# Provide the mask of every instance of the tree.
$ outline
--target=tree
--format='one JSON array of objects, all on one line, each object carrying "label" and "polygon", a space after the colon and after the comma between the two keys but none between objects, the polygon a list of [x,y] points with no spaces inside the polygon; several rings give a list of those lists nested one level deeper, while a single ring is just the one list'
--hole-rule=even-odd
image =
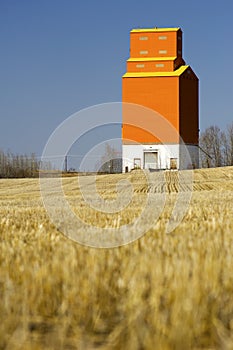
[{"label": "tree", "polygon": [[202,166],[207,167],[219,167],[223,165],[222,143],[222,139],[223,137],[220,128],[217,126],[210,126],[201,134],[200,141],[200,146],[203,151],[202,153],[201,151],[201,156]]},{"label": "tree", "polygon": [[228,147],[227,150],[227,165],[233,165],[233,121],[231,124],[227,126],[226,137]]},{"label": "tree", "polygon": [[114,147],[107,143],[105,146],[105,150],[104,154],[101,158],[100,162],[97,163],[96,166],[98,172],[105,173],[121,173],[122,171],[122,158],[119,151],[117,151]]},{"label": "tree", "polygon": [[30,156],[14,154],[9,151],[6,153],[0,150],[0,178],[14,178],[33,177],[37,177],[39,174],[39,162],[36,156],[33,152]]},{"label": "tree", "polygon": [[215,126],[210,126],[201,134],[199,146],[200,144],[201,153],[200,151],[202,167],[211,167],[228,166],[233,165],[233,122],[229,125],[228,125],[225,131],[221,131],[219,127]]}]

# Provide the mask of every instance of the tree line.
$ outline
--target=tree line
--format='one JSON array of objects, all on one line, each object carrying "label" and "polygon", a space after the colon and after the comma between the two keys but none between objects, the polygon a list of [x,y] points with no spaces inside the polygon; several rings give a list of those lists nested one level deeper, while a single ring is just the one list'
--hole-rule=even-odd
[{"label": "tree line", "polygon": [[[11,152],[5,152],[0,150],[0,178],[24,178],[28,177],[31,178],[39,176],[39,171],[41,163],[33,152],[31,155],[22,155],[14,154]],[[43,168],[47,170],[51,170],[51,164],[48,162],[43,162]]]},{"label": "tree line", "polygon": [[[226,130],[222,131],[218,126],[211,126],[207,128],[201,133],[199,142],[200,152],[200,167],[206,168],[210,167],[233,166],[233,122],[227,126]],[[39,176],[39,171],[41,166],[41,162],[35,154],[25,155],[14,154],[11,152],[5,152],[0,149],[0,178],[14,178],[37,177]],[[121,161],[118,154],[115,149],[109,146],[106,146],[106,151],[98,167],[99,172],[121,172]],[[43,162],[43,170],[52,170],[53,168],[50,162]],[[108,157],[106,159],[106,153]]]},{"label": "tree line", "polygon": [[230,125],[229,124],[224,132],[217,126],[212,126],[208,127],[205,131],[201,133],[199,142],[200,150],[200,166],[205,168],[210,167],[233,166],[233,121]]}]

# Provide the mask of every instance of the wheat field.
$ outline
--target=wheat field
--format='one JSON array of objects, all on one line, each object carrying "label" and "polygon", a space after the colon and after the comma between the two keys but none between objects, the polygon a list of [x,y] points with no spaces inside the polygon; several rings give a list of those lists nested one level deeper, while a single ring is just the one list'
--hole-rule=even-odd
[{"label": "wheat field", "polygon": [[[141,207],[149,191],[156,193],[166,193],[166,205],[157,222],[139,239],[127,245],[109,249],[99,249],[81,245],[69,239],[52,224],[43,206],[38,179],[0,179],[0,349],[12,350],[19,349],[32,350],[49,349],[86,350],[93,349],[140,350],[233,349],[233,167],[215,169],[202,169],[194,171],[193,191],[191,201],[184,218],[178,227],[168,235],[165,230],[178,190],[182,191],[182,185],[177,185],[177,172],[166,172],[165,177],[165,186],[160,184],[148,189],[143,175],[140,171],[127,174],[97,176],[96,187],[99,194],[103,199],[116,198],[116,183],[125,178],[132,183],[133,193],[132,201],[119,218],[119,213],[115,214],[98,212],[86,204],[77,186],[76,177],[63,178],[64,193],[72,208],[83,220],[100,227],[118,227],[135,219],[140,213]],[[94,178],[90,176],[85,179],[91,182]]]}]

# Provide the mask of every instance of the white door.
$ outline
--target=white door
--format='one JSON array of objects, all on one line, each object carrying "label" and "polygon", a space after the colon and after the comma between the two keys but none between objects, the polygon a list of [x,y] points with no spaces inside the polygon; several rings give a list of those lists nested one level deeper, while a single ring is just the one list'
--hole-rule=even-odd
[{"label": "white door", "polygon": [[144,168],[147,169],[158,169],[158,152],[144,152]]}]

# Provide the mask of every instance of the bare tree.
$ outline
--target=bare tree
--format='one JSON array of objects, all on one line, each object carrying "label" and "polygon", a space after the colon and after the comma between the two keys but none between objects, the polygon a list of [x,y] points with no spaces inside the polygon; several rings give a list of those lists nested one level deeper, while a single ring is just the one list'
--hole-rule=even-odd
[{"label": "bare tree", "polygon": [[223,165],[226,166],[229,164],[229,145],[227,135],[225,132],[222,132],[221,135],[222,151],[222,155]]},{"label": "bare tree", "polygon": [[117,150],[109,144],[107,143],[105,146],[105,151],[100,161],[96,165],[97,170],[98,168],[98,172],[105,173],[118,173],[122,172],[122,160],[121,156]]},{"label": "bare tree", "polygon": [[9,151],[6,153],[0,150],[0,178],[12,178],[33,177],[37,177],[39,174],[39,166],[40,162],[37,159],[36,155],[33,152],[30,156],[14,154]]},{"label": "bare tree", "polygon": [[211,126],[205,130],[201,135],[200,140],[200,146],[203,151],[201,155],[202,161],[202,166],[207,167],[219,167],[223,165],[222,146],[222,134],[220,128],[217,126]]},{"label": "bare tree", "polygon": [[228,144],[228,164],[226,165],[233,165],[233,121],[231,124],[227,126],[226,136]]}]

